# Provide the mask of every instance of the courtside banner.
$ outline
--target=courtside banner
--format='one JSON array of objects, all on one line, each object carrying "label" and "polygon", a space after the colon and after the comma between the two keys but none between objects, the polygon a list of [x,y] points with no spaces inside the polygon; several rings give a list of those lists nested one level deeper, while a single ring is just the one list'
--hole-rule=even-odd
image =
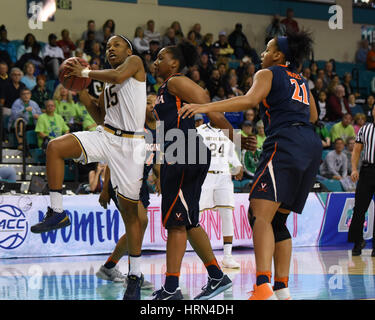
[{"label": "courtside banner", "polygon": [[[103,209],[98,202],[98,195],[64,196],[64,207],[70,218],[72,224],[66,228],[40,234],[34,234],[30,232],[30,227],[42,220],[49,202],[49,196],[41,196],[24,195],[20,196],[0,196],[0,258],[33,257],[97,254],[110,253],[114,248],[118,240],[125,232],[124,226],[121,215],[112,203],[107,209]],[[288,227],[292,236],[294,246],[316,246],[324,214],[324,205],[316,194],[310,193],[303,214],[299,215],[292,213],[288,220]],[[143,250],[166,250],[167,232],[162,225],[161,218],[160,197],[152,194],[148,211],[148,217],[149,221],[143,244]],[[252,247],[252,230],[247,219],[248,203],[248,194],[235,194],[235,206],[233,218],[234,228],[233,247]],[[221,249],[223,245],[221,219],[217,210],[208,210],[202,213],[200,221],[202,226],[206,231],[214,249]],[[190,244],[186,249],[191,250]]]},{"label": "courtside banner", "polygon": [[[355,197],[355,193],[329,193],[326,202],[326,212],[323,221],[322,229],[319,242],[319,246],[338,246],[349,245],[347,240],[349,227],[352,220]],[[364,240],[369,240],[373,238],[374,216],[374,199],[372,199],[365,215],[365,219],[363,233]]]}]

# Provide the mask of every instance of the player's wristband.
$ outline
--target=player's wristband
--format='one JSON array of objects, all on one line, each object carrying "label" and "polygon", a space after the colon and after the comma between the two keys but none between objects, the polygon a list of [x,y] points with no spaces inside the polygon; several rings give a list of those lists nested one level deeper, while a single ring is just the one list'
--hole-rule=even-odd
[{"label": "player's wristband", "polygon": [[86,68],[82,70],[81,73],[81,77],[85,78],[89,78],[89,74],[91,70],[88,68]]}]

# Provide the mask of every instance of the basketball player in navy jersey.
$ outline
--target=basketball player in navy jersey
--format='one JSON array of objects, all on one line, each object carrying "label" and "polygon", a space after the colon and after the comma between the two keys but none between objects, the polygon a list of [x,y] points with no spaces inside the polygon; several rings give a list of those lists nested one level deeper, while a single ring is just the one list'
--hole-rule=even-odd
[{"label": "basketball player in navy jersey", "polygon": [[[165,283],[160,290],[154,292],[154,300],[177,300],[183,298],[179,285],[179,279],[182,260],[186,250],[187,239],[205,265],[208,272],[208,283],[194,299],[207,300],[232,287],[232,282],[222,271],[213,253],[211,245],[206,233],[199,225],[199,202],[202,185],[208,172],[210,161],[210,152],[204,144],[202,139],[196,132],[194,119],[182,119],[177,112],[184,102],[194,103],[204,103],[210,101],[207,93],[190,79],[179,72],[186,66],[193,66],[197,59],[197,51],[191,44],[183,42],[181,44],[164,48],[160,51],[154,64],[157,73],[164,81],[158,92],[158,96],[154,110],[154,114],[159,123],[159,129],[164,128],[164,137],[174,129],[179,129],[183,134],[183,142],[178,146],[184,149],[182,162],[168,163],[168,155],[171,155],[175,141],[164,145],[165,160],[161,165],[160,177],[162,200],[162,223],[168,232],[167,247],[167,266]],[[216,125],[226,128],[231,128],[222,113],[213,113],[208,115]],[[194,150],[189,149],[188,136],[193,133],[191,140],[195,146]],[[199,158],[203,154],[208,155],[202,162]],[[194,153],[193,160],[188,158]]]},{"label": "basketball player in navy jersey", "polygon": [[[214,103],[201,105],[187,105],[180,109],[179,114],[184,118],[188,118],[197,113],[203,113],[215,111],[239,111],[254,108],[259,102],[267,138],[263,146],[263,152],[254,179],[250,194],[249,220],[253,230],[253,237],[256,265],[256,284],[250,300],[285,299],[290,299],[288,284],[289,271],[292,246],[291,237],[286,225],[286,221],[290,211],[301,213],[319,168],[322,150],[322,145],[311,124],[317,120],[317,113],[315,103],[306,81],[301,75],[296,72],[296,68],[309,56],[312,46],[312,40],[309,33],[303,31],[295,34],[288,33],[286,37],[280,37],[274,38],[268,42],[266,49],[262,54],[262,69],[256,73],[253,85],[246,95]],[[273,289],[270,284],[271,276],[272,258],[274,258],[275,272],[275,283]]]},{"label": "basketball player in navy jersey", "polygon": [[129,263],[128,284],[123,300],[140,300],[141,296],[140,290],[142,282],[141,264],[142,226],[138,214],[138,203],[143,174],[145,141],[143,132],[144,128],[146,109],[146,74],[142,59],[134,53],[133,45],[125,36],[115,35],[108,40],[106,50],[106,57],[113,69],[103,70],[91,70],[83,66],[75,60],[68,64],[69,71],[66,76],[72,76],[95,79],[106,83],[98,101],[89,95],[86,89],[79,93],[80,99],[98,126],[97,131],[84,131],[65,135],[49,142],[47,149],[47,175],[50,192],[51,205],[48,209],[43,221],[31,227],[31,232],[40,233],[65,227],[70,224],[69,217],[63,209],[62,186],[64,175],[64,159],[71,158],[84,163],[97,162],[103,161],[108,164],[111,171],[111,180],[117,195],[128,238]]}]

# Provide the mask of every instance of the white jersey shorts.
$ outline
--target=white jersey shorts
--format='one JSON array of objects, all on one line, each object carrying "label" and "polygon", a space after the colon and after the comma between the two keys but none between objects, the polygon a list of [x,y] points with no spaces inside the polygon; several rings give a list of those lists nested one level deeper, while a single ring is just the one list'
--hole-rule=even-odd
[{"label": "white jersey shorts", "polygon": [[84,164],[94,162],[103,162],[107,163],[110,169],[111,181],[114,189],[119,197],[132,202],[138,202],[140,190],[142,183],[145,154],[145,139],[140,136],[132,136],[126,137],[118,136],[106,131],[102,126],[98,126],[96,131],[85,131],[72,133],[79,143],[82,150],[81,158],[75,160]]},{"label": "white jersey shorts", "polygon": [[218,174],[211,173],[209,171],[203,184],[202,189],[199,206],[201,211],[209,209],[215,209],[221,207],[234,208],[234,188],[232,180],[230,174],[216,173]]}]

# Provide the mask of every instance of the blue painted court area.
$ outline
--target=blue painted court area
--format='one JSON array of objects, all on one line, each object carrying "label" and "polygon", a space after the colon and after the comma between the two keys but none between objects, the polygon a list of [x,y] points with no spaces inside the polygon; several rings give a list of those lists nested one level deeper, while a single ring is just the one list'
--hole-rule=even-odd
[{"label": "blue painted court area", "polygon": [[[125,290],[122,283],[113,283],[99,279],[94,275],[101,265],[106,261],[107,255],[98,256],[82,256],[43,258],[0,259],[0,300],[121,300]],[[373,259],[371,255],[371,250],[365,249],[361,257],[351,257],[351,250],[318,250],[318,248],[296,248],[293,252],[289,285],[293,300],[342,300],[375,299],[375,281]],[[233,281],[233,288],[215,297],[216,300],[247,300],[255,279],[255,263],[253,250],[234,250],[234,255],[236,260],[240,262],[241,266],[239,270],[223,269]],[[185,299],[191,299],[200,292],[201,288],[207,282],[207,275],[203,265],[194,253],[188,251],[184,258],[181,272],[180,285]],[[143,257],[142,271],[146,279],[152,283],[158,290],[164,281],[165,265],[165,253],[147,253]],[[123,259],[119,265],[121,272],[127,273],[127,259]],[[142,299],[146,300],[151,299],[152,290],[143,290]],[[221,252],[216,252],[219,263],[222,259]]]}]

